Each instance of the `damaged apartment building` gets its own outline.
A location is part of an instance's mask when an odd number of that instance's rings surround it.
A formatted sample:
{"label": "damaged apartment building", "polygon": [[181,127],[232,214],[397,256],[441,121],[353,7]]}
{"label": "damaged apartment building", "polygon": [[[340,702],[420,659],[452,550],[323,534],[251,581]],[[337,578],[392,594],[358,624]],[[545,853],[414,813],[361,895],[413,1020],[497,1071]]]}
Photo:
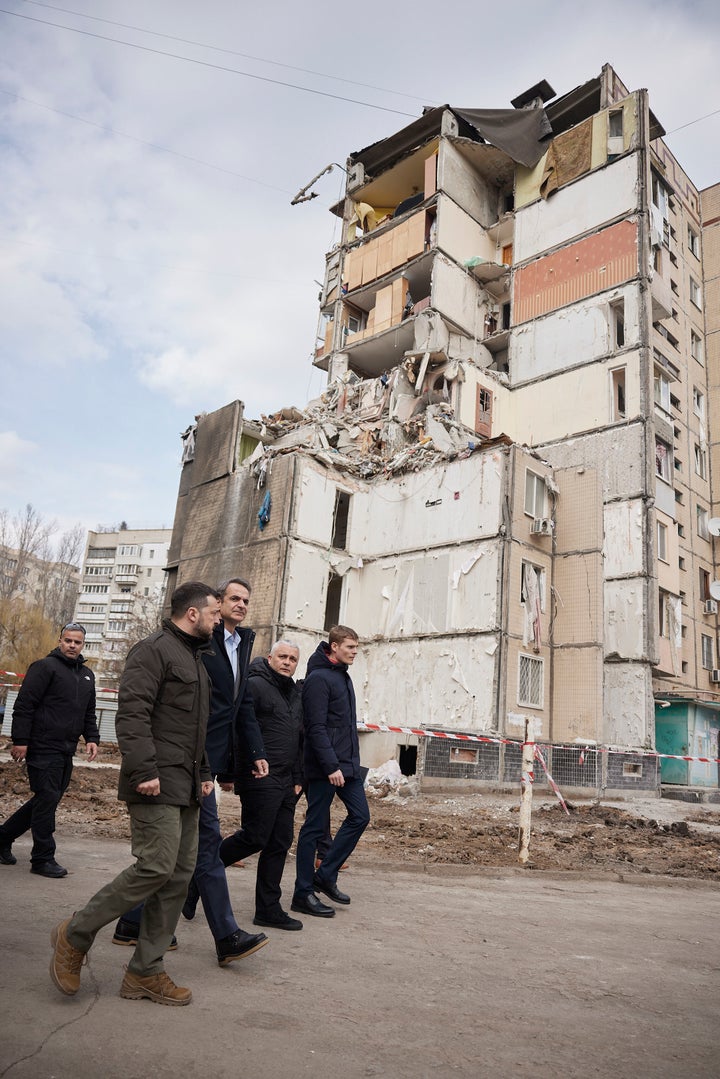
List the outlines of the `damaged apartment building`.
{"label": "damaged apartment building", "polygon": [[342,221],[342,241],[327,255],[315,364],[327,372],[327,390],[308,405],[249,421],[239,400],[200,418],[184,435],[184,462],[169,560],[172,586],[190,578],[217,579],[240,572],[253,582],[252,619],[260,652],[281,636],[298,642],[304,662],[330,624],[355,626],[363,644],[353,672],[361,722],[466,734],[489,740],[464,742],[369,731],[361,741],[364,762],[373,766],[394,756],[427,784],[458,780],[517,783],[525,720],[546,746],[553,776],[567,788],[656,792],[662,785],[718,786],[717,765],[657,758],[652,752],[717,757],[720,673],[714,513],[711,477],[720,475],[717,451],[720,185],[700,193],[669,152],[645,90],[629,91],[609,65],[598,76],[561,97],[544,81],[518,97],[508,109],[431,108],[399,132],[349,156],[345,198],[331,209]]}

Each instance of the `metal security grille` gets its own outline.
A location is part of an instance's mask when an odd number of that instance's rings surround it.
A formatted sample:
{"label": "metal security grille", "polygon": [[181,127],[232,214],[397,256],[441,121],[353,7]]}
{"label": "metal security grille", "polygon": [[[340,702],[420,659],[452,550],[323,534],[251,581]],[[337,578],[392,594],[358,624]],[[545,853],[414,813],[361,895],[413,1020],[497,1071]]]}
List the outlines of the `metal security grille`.
{"label": "metal security grille", "polygon": [[519,655],[518,703],[542,708],[543,703],[544,663],[543,659],[523,654]]}
{"label": "metal security grille", "polygon": [[570,747],[547,747],[543,746],[542,749],[554,780],[559,786],[580,787],[598,787],[600,778],[599,765],[599,755],[596,749],[586,749]]}

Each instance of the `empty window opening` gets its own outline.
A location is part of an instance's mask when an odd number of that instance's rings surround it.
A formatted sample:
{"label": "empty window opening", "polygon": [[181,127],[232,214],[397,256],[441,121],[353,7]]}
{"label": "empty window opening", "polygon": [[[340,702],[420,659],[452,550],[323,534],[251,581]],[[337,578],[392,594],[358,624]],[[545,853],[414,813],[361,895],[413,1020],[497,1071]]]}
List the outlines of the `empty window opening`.
{"label": "empty window opening", "polygon": [[670,446],[662,440],[656,437],[656,475],[667,483],[671,483],[672,473],[672,450]]}
{"label": "empty window opening", "polygon": [[699,569],[699,588],[701,601],[705,601],[711,597],[710,588],[710,575],[709,571],[701,567]]}
{"label": "empty window opening", "polygon": [[640,763],[625,761],[623,764],[623,776],[633,778],[642,778],[642,764]]}
{"label": "empty window opening", "polygon": [[612,419],[616,421],[626,419],[626,369],[623,367],[612,371]]}
{"label": "empty window opening", "polygon": [[511,325],[511,306],[509,302],[507,303],[503,303],[502,308],[502,330],[509,330]]}
{"label": "empty window opening", "polygon": [[623,133],[623,109],[618,109],[616,110],[611,110],[609,114],[609,137],[614,138],[622,137]]}
{"label": "empty window opening", "polygon": [[350,502],[351,497],[349,493],[338,488],[336,492],[333,522],[332,547],[336,549],[347,550],[347,537]]}
{"label": "empty window opening", "polygon": [[701,633],[701,645],[702,667],[707,670],[713,670],[713,642],[711,637]]}
{"label": "empty window opening", "polygon": [[402,775],[410,776],[417,774],[417,745],[399,746],[399,766]]}
{"label": "empty window opening", "polygon": [[340,612],[342,593],[342,577],[331,572],[328,579],[327,591],[324,622],[324,630],[327,631],[335,625],[340,624]]}
{"label": "empty window opening", "polygon": [[546,495],[546,488],[543,477],[528,469],[526,471],[524,513],[536,519],[547,517],[546,508],[547,504]]}
{"label": "empty window opening", "polygon": [[492,424],[492,410],[493,396],[491,391],[479,385],[477,389],[476,412],[475,429],[477,433],[491,438]]}

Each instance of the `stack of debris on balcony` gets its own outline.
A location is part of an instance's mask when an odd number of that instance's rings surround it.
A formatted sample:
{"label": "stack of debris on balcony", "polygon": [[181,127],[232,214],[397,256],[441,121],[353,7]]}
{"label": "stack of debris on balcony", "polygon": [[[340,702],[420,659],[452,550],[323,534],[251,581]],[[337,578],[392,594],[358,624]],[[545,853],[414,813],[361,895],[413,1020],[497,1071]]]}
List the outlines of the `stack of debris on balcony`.
{"label": "stack of debris on balcony", "polygon": [[[291,451],[307,452],[334,468],[363,477],[420,470],[441,458],[447,459],[469,455],[477,446],[479,439],[455,420],[448,387],[454,379],[464,377],[461,362],[445,364],[433,384],[439,387],[416,394],[418,361],[409,357],[399,366],[377,378],[362,380],[352,372],[337,380],[302,412],[293,407],[261,418],[266,432],[274,437],[272,444],[265,447],[263,470],[267,467],[267,458]],[[259,459],[254,466],[260,468]]]}

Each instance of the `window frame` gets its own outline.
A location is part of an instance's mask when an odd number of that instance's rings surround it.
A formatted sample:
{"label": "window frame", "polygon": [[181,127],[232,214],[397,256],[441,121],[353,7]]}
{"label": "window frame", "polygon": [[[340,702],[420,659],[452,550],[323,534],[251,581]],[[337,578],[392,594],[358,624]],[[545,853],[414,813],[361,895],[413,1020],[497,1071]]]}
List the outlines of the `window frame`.
{"label": "window frame", "polygon": [[[520,652],[518,656],[518,667],[517,700],[518,705],[540,709],[544,709],[544,658]],[[523,667],[527,668],[527,676],[524,683],[533,689],[531,682],[539,680],[538,691],[539,701],[527,699],[522,697]],[[534,670],[536,673],[535,677],[530,673]],[[531,693],[527,693],[528,699]]]}

